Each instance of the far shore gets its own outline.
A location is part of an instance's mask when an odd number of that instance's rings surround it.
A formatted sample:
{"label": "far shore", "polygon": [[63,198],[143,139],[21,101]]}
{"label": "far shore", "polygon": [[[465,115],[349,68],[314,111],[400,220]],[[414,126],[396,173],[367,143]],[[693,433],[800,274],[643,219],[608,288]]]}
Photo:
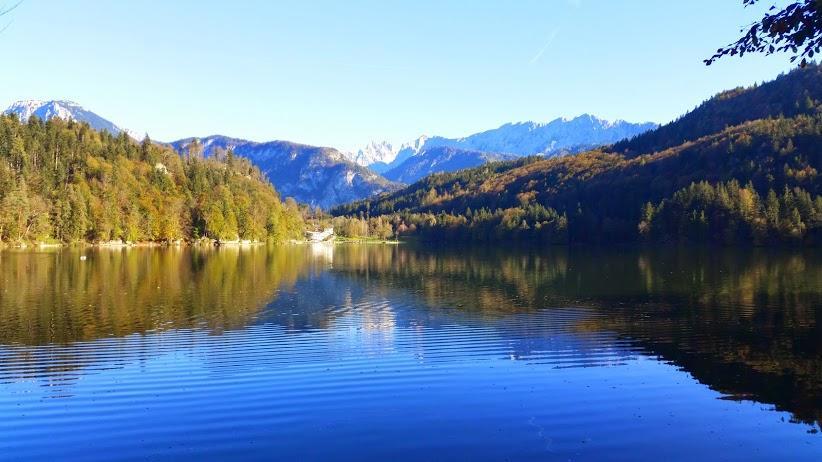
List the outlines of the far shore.
{"label": "far shore", "polygon": [[337,236],[333,242],[340,243],[351,243],[374,244],[390,244],[394,245],[402,243],[401,241],[394,239],[369,238],[363,237],[358,237],[354,238]]}
{"label": "far shore", "polygon": [[[132,248],[164,248],[187,247],[248,247],[264,245],[268,243],[275,243],[270,241],[248,240],[218,240],[201,238],[196,240],[150,241],[108,241],[94,242],[80,241],[67,243],[61,242],[0,242],[0,249],[32,250],[66,248],[104,248],[109,249]],[[380,244],[397,245],[403,242],[397,240],[373,238],[353,238],[337,236],[335,238],[324,241],[314,242],[305,239],[301,240],[293,239],[276,243],[288,245],[321,244],[344,244],[348,243],[367,244]]]}
{"label": "far shore", "polygon": [[249,240],[234,240],[224,241],[208,239],[192,240],[156,241],[138,241],[134,242],[126,241],[105,241],[97,242],[79,241],[67,243],[61,242],[0,242],[0,249],[39,249],[73,247],[106,248],[132,248],[139,247],[143,248],[154,247],[179,247],[190,246],[195,247],[202,246],[225,247],[243,247],[261,245],[266,243],[265,241]]}

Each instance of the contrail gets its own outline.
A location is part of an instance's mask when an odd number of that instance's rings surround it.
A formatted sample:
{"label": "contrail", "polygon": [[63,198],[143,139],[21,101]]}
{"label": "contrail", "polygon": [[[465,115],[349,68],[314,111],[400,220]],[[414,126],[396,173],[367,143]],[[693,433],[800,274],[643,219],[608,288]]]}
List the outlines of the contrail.
{"label": "contrail", "polygon": [[556,37],[558,33],[558,29],[554,29],[551,33],[549,38],[543,46],[530,60],[529,65],[535,64],[541,57]]}
{"label": "contrail", "polygon": [[[7,7],[0,7],[0,16],[3,16],[17,8],[19,5],[23,3],[23,0],[21,0],[16,3],[10,7],[6,8]],[[0,29],[0,33],[2,33],[11,25],[12,21],[9,21],[6,25],[1,28]]]}

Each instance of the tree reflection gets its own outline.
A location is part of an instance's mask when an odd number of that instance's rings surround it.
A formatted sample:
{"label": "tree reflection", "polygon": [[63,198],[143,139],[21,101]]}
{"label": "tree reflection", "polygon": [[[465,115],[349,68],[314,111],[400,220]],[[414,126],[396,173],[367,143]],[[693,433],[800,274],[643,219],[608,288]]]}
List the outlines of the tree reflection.
{"label": "tree reflection", "polygon": [[598,314],[576,323],[577,332],[613,332],[642,346],[646,351],[682,366],[700,381],[733,399],[755,399],[792,412],[798,421],[822,423],[822,325],[822,259],[819,252],[780,252],[753,250],[693,249],[610,250],[596,249],[549,250],[545,251],[498,249],[443,249],[436,251],[401,247],[376,250],[357,248],[335,254],[334,271],[361,280],[372,291],[413,293],[431,310],[447,308],[497,318],[513,313],[573,306],[591,308]]}
{"label": "tree reflection", "polygon": [[[418,248],[412,246],[340,245],[317,248],[305,246],[241,249],[144,249],[92,251],[84,262],[76,249],[39,253],[0,252],[0,343],[23,347],[0,349],[0,363],[28,365],[26,370],[6,371],[13,376],[27,375],[65,381],[84,367],[125,364],[131,352],[109,353],[101,342],[164,329],[176,329],[177,345],[186,343],[185,330],[202,327],[213,333],[260,323],[274,327],[285,336],[320,330],[359,330],[387,349],[398,330],[435,329],[447,325],[477,325],[490,328],[507,341],[512,358],[536,358],[557,345],[585,356],[587,350],[604,349],[615,352],[607,361],[628,357],[638,348],[684,368],[698,380],[731,399],[753,399],[792,413],[797,421],[822,424],[822,259],[819,252],[771,252],[754,250],[680,249],[581,249]],[[96,348],[51,348],[54,344],[97,340]],[[130,356],[131,360],[160,353],[153,350]],[[43,355],[64,355],[57,360],[41,361]],[[139,338],[128,344],[139,348]]]}
{"label": "tree reflection", "polygon": [[0,344],[40,345],[92,340],[107,337],[120,337],[154,330],[205,326],[215,331],[245,326],[274,297],[279,288],[292,286],[297,279],[309,269],[312,260],[303,257],[304,248],[280,247],[273,251],[263,248],[204,248],[67,250],[37,253],[25,252],[0,252]]}

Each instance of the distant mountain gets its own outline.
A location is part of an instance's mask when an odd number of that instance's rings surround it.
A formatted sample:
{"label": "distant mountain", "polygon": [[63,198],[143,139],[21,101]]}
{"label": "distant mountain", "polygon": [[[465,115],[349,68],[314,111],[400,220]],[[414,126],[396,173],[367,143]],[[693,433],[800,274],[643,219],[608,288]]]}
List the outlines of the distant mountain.
{"label": "distant mountain", "polygon": [[[384,172],[394,169],[413,156],[418,154],[425,149],[425,144],[429,137],[422,135],[416,139],[401,145],[396,154],[393,160],[382,168]],[[374,168],[374,165],[369,167]]]}
{"label": "distant mountain", "polygon": [[387,167],[397,156],[397,151],[393,148],[391,144],[385,141],[379,142],[372,141],[363,148],[354,153],[347,153],[346,157],[357,164],[365,167],[369,167],[374,171],[378,173],[383,173]]}
{"label": "distant mountain", "polygon": [[60,100],[43,101],[39,100],[22,100],[14,103],[2,113],[17,115],[18,119],[24,122],[28,121],[31,116],[35,116],[44,121],[57,117],[62,119],[88,123],[94,129],[100,131],[104,130],[116,135],[125,132],[133,138],[138,139],[137,134],[121,128],[110,121],[84,108],[78,104],[70,101]]}
{"label": "distant mountain", "polygon": [[[384,192],[396,190],[399,186],[378,175],[370,170],[351,161],[339,151],[333,148],[309,146],[285,141],[256,142],[216,135],[197,139],[201,146],[203,155],[208,156],[231,150],[238,155],[250,159],[267,177],[283,197],[294,197],[297,201],[325,208],[354,200],[360,199]],[[187,138],[170,143],[173,148],[184,155],[195,138]]]}
{"label": "distant mountain", "polygon": [[[439,173],[464,168],[463,163],[451,159],[458,152],[434,148],[450,148],[462,151],[458,157],[465,160],[465,165],[476,166],[479,159],[498,160],[503,157],[520,157],[536,155],[550,157],[576,153],[636,136],[657,127],[654,123],[632,123],[621,120],[609,121],[588,114],[584,114],[573,119],[559,118],[546,123],[529,122],[511,123],[489,130],[461,138],[429,137],[423,136],[396,149],[386,142],[370,144],[356,153],[349,154],[349,158],[360,165],[366,166],[390,179],[405,181],[420,178],[416,172]],[[401,167],[403,163],[424,153],[424,159],[415,159],[407,166]],[[446,154],[447,158],[435,159],[436,153]],[[493,155],[480,156],[476,153],[498,153]],[[473,161],[467,161],[468,157],[473,157]]]}
{"label": "distant mountain", "polygon": [[441,137],[433,137],[426,140],[424,148],[444,146],[479,151],[505,153],[521,156],[541,155],[547,157],[568,153],[573,153],[596,147],[613,143],[623,139],[630,138],[657,127],[656,123],[632,123],[621,120],[609,121],[588,114],[584,114],[572,119],[561,118],[545,123],[532,122],[508,123],[494,129],[478,133],[462,138],[453,139]]}
{"label": "distant mountain", "polygon": [[499,154],[441,146],[427,149],[409,157],[399,165],[385,172],[384,176],[391,180],[403,183],[412,183],[430,174],[442,172],[450,172],[478,166],[491,161],[511,160],[518,157],[510,154]]}

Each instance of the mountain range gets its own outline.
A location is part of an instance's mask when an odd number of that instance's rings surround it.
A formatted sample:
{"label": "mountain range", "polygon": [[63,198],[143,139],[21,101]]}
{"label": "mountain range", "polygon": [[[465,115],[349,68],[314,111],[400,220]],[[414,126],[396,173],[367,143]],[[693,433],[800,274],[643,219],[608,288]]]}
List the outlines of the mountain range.
{"label": "mountain range", "polygon": [[577,152],[632,137],[657,127],[656,123],[632,123],[621,120],[608,121],[586,113],[574,118],[558,118],[546,123],[532,122],[508,123],[497,128],[456,139],[433,137],[426,141],[425,147],[438,147],[442,146],[479,151],[505,153],[520,156],[538,155],[548,157]]}
{"label": "mountain range", "polygon": [[370,168],[377,173],[382,173],[387,169],[389,164],[397,158],[398,151],[393,148],[392,144],[386,141],[378,142],[372,140],[369,144],[355,152],[349,152],[345,153],[346,157],[359,165]]}
{"label": "mountain range", "polygon": [[[217,135],[196,139],[203,156],[210,156],[231,150],[237,155],[250,159],[267,177],[283,197],[292,197],[300,202],[324,208],[381,193],[398,189],[400,185],[391,182],[367,168],[354,163],[335,148],[311,146],[285,141],[256,142]],[[195,138],[188,138],[170,143],[173,148],[183,154],[188,153]]]}
{"label": "mountain range", "polygon": [[555,243],[580,242],[629,242],[643,239],[730,244],[740,242],[762,245],[781,243],[820,245],[822,237],[822,66],[810,65],[763,84],[721,92],[673,122],[634,137],[571,156],[526,158],[490,164],[452,173],[430,175],[398,191],[332,209],[332,214],[356,218],[365,210],[373,217],[384,216],[401,230],[437,240],[537,240]]}
{"label": "mountain range", "polygon": [[[588,114],[584,114],[574,118],[558,118],[546,123],[532,122],[509,123],[496,128],[460,138],[434,137],[422,136],[395,149],[389,142],[372,142],[356,152],[346,153],[350,160],[360,165],[368,167],[394,181],[418,177],[411,171],[406,172],[402,166],[411,157],[435,148],[451,148],[462,151],[462,158],[471,160],[463,163],[442,161],[434,162],[438,165],[456,167],[450,170],[433,168],[430,173],[456,170],[473,166],[491,159],[497,160],[502,158],[532,156],[552,157],[579,152],[633,137],[658,127],[654,122],[633,123],[620,120],[610,121]],[[447,151],[440,149],[426,155],[431,160],[437,152],[453,155],[455,151]],[[421,160],[408,164],[405,168],[417,170]]]}
{"label": "mountain range", "polygon": [[425,149],[406,159],[399,165],[384,172],[384,176],[389,179],[401,183],[413,183],[424,177],[435,173],[446,172],[452,172],[481,165],[488,162],[510,160],[518,158],[513,154],[494,153],[444,146],[438,146]]}
{"label": "mountain range", "polygon": [[[490,161],[508,160],[524,156],[552,157],[579,152],[589,148],[636,136],[657,126],[652,123],[631,123],[619,120],[613,122],[585,114],[572,119],[556,119],[547,123],[526,122],[506,124],[494,129],[459,138],[433,137],[423,136],[396,147],[387,142],[372,142],[356,152],[345,153],[333,148],[313,146],[284,141],[258,142],[218,135],[201,138],[190,137],[167,143],[181,154],[187,154],[194,140],[204,156],[231,150],[255,163],[284,197],[291,196],[300,202],[325,208],[399,189],[403,183],[410,183],[432,173],[447,172],[478,166]],[[4,113],[14,113],[23,121],[33,116],[46,120],[54,117],[88,123],[93,129],[118,134],[125,132],[137,140],[135,134],[73,102],[25,100],[12,104]]]}

